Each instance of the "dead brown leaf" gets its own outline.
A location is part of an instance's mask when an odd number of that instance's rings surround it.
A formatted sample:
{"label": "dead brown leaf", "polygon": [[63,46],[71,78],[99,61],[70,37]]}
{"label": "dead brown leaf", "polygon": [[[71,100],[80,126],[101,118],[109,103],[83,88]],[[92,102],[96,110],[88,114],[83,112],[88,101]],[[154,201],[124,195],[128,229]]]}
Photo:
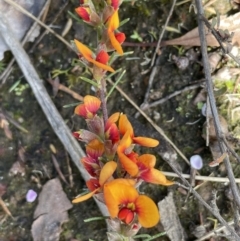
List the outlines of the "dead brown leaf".
{"label": "dead brown leaf", "polygon": [[61,226],[64,222],[68,221],[68,215],[67,210],[72,209],[72,204],[68,199],[62,188],[61,184],[58,178],[56,178],[49,181],[44,185],[42,190],[39,196],[39,202],[37,207],[34,213],[34,218],[35,220],[32,225],[32,230],[31,230],[34,241],[55,241],[59,240],[61,230]]}
{"label": "dead brown leaf", "polygon": [[167,197],[166,197],[161,201],[158,204],[159,209],[161,214],[161,222],[163,226],[165,231],[166,231],[168,236],[171,241],[179,241],[186,240],[186,235],[183,229],[179,219],[175,204],[173,198],[173,194],[174,193],[170,192]]}
{"label": "dead brown leaf", "polygon": [[[234,34],[232,40],[232,44],[238,46],[240,46],[240,12],[239,12],[235,14],[227,17],[228,16],[221,16],[220,18],[220,22],[219,29],[226,30],[230,31],[229,32],[229,33],[234,32]],[[200,46],[201,44],[200,42],[198,28],[195,28],[184,35],[178,38],[173,39],[171,40],[164,41],[160,44],[162,45],[172,45],[193,46]],[[207,44],[208,46],[215,47],[219,46],[218,42],[212,34],[206,27],[206,36]]]}

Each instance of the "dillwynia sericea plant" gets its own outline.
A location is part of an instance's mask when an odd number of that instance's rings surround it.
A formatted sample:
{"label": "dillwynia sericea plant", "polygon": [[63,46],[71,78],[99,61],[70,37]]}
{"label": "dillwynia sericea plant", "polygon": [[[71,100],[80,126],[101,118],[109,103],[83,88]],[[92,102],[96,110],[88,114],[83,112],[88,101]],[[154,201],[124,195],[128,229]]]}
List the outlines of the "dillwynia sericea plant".
{"label": "dillwynia sericea plant", "polygon": [[147,147],[156,147],[159,143],[157,140],[145,137],[135,136],[134,129],[125,114],[119,112],[115,113],[108,117],[105,92],[107,73],[116,71],[108,64],[110,58],[109,53],[113,56],[119,56],[123,55],[122,44],[125,39],[125,34],[119,31],[119,8],[122,2],[121,0],[80,0],[80,6],[75,9],[76,12],[85,23],[92,26],[98,36],[97,44],[95,52],[91,51],[86,45],[75,39],[74,43],[78,53],[80,60],[92,73],[95,88],[97,88],[96,96],[86,95],[82,103],[75,108],[75,114],[84,118],[87,124],[88,130],[82,129],[73,133],[78,140],[86,143],[86,156],[80,160],[86,171],[91,177],[86,183],[90,193],[76,197],[72,203],[78,203],[86,200],[94,196],[101,200],[106,206],[109,213],[108,223],[112,230],[106,234],[109,240],[133,240],[132,237],[138,232],[141,227],[149,228],[154,226],[159,222],[160,218],[158,208],[151,198],[145,195],[139,194],[137,188],[143,181],[168,186],[174,183],[167,180],[163,173],[154,168],[156,161],[156,156],[149,154],[145,154],[139,155],[134,149],[135,145]]}

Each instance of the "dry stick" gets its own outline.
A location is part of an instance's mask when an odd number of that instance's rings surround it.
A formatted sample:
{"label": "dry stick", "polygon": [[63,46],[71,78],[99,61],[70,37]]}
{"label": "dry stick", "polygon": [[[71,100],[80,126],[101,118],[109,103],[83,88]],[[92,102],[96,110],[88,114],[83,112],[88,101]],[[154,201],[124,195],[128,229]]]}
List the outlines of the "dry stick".
{"label": "dry stick", "polygon": [[[173,0],[173,2],[171,8],[164,26],[159,38],[158,41],[157,45],[155,49],[154,55],[153,55],[150,67],[150,68],[154,67],[153,68],[150,75],[147,91],[146,91],[143,103],[142,103],[141,107],[144,107],[148,102],[149,94],[152,87],[153,81],[155,77],[158,68],[156,67],[158,66],[153,66],[155,62],[156,56],[159,50],[160,44],[162,40],[164,34],[167,26],[172,15],[176,2],[176,0]],[[159,56],[158,59],[159,61]]]}
{"label": "dry stick", "polygon": [[[223,230],[227,228],[224,226],[220,226],[222,227],[219,227],[209,232],[200,238],[199,238],[194,241],[203,241],[210,238],[211,237],[215,235],[219,232],[223,231]],[[235,223],[234,222],[233,220],[227,223],[229,224],[227,225],[231,226]]]}
{"label": "dry stick", "polygon": [[[81,101],[83,101],[83,97],[74,91],[65,86],[66,85],[59,84],[58,87],[58,89],[66,93],[71,95],[74,99]],[[54,86],[54,81],[51,79],[47,79],[48,82],[53,86]]]}
{"label": "dry stick", "polygon": [[[225,177],[220,177],[204,176],[196,175],[195,178],[197,180],[204,181],[217,182],[221,182],[225,183],[229,182],[229,179]],[[162,172],[165,176],[172,177],[180,177],[175,173],[171,172],[167,172],[163,171]],[[188,174],[181,174],[183,178],[189,179],[190,177],[190,175]],[[240,178],[237,178],[234,180],[238,183],[240,183]]]}
{"label": "dry stick", "polygon": [[[58,18],[62,13],[64,9],[65,9],[69,2],[69,0],[68,1],[64,3],[64,4],[59,11],[55,16],[50,24],[51,25],[53,25]],[[29,51],[31,53],[40,42],[43,38],[48,32],[48,31],[46,28],[45,30],[41,35],[35,42],[34,44]]]}
{"label": "dry stick", "polygon": [[176,91],[163,98],[153,102],[149,104],[144,105],[141,109],[144,110],[149,108],[154,107],[158,105],[162,104],[172,98],[187,91],[188,91],[198,88],[202,85],[202,83],[198,83],[190,86],[187,86],[185,87],[181,90]]}
{"label": "dry stick", "polygon": [[[216,134],[219,144],[221,152],[221,154],[227,152],[227,148],[226,147],[222,141],[223,136],[220,122],[215,102],[214,94],[213,89],[213,85],[211,77],[211,73],[210,66],[208,58],[207,47],[205,32],[205,28],[204,23],[201,16],[204,16],[204,11],[202,5],[202,1],[200,0],[195,0],[196,4],[198,20],[198,26],[201,45],[201,50],[202,56],[205,75],[206,81],[206,85],[209,99],[214,121],[215,131],[216,129]],[[240,208],[240,198],[238,188],[234,179],[234,175],[232,169],[228,156],[224,159],[224,163],[226,167],[229,180],[230,180],[230,184],[233,194],[235,200],[239,208]]]}
{"label": "dry stick", "polygon": [[[85,156],[84,152],[81,148],[62,118],[59,113],[48,94],[38,75],[36,71],[32,65],[28,56],[19,42],[15,36],[5,17],[0,11],[0,33],[3,38],[8,45],[12,52],[14,56],[26,79],[31,87],[34,94],[41,107],[54,131],[70,155],[72,160],[75,164],[79,170],[84,180],[87,181],[89,178],[89,176],[80,162],[80,159]],[[105,206],[96,199],[95,200],[100,210],[104,216],[108,216],[108,212]]]}
{"label": "dry stick", "polygon": [[[12,67],[15,61],[15,60],[13,57],[12,59],[9,63],[7,67],[1,75],[0,77],[0,81],[2,79],[1,87],[4,83],[5,83],[8,77],[12,70]],[[28,41],[29,37],[36,28],[37,24],[38,23],[34,22],[31,27],[27,34],[26,35],[21,42],[22,46],[23,45]],[[43,8],[40,13],[39,12],[38,18],[42,18],[41,17],[49,6],[51,0],[47,0]]]}
{"label": "dry stick", "polygon": [[154,55],[151,62],[151,68],[154,64],[155,60],[157,54],[159,50],[160,44],[162,40],[164,34],[167,26],[168,26],[169,21],[172,15],[176,2],[176,0],[173,0],[173,2],[169,13],[166,21],[162,31],[159,38],[154,54]]}
{"label": "dry stick", "polygon": [[231,235],[235,237],[237,241],[240,241],[240,238],[234,230],[223,218],[217,210],[213,208],[205,202],[201,196],[192,188],[191,184],[187,181],[173,164],[169,161],[168,163],[170,166],[174,171],[174,172],[178,174],[179,178],[183,181],[184,185],[186,185],[189,189],[194,195],[201,203],[201,204],[215,216],[223,226],[225,226],[227,230],[231,233]]}
{"label": "dry stick", "polygon": [[72,49],[72,47],[70,43],[66,41],[63,37],[58,34],[53,30],[41,21],[38,19],[33,15],[16,3],[14,1],[10,0],[3,0],[8,3],[18,10],[22,13],[26,15],[35,21],[40,25],[46,29],[56,37],[67,46],[71,49]]}

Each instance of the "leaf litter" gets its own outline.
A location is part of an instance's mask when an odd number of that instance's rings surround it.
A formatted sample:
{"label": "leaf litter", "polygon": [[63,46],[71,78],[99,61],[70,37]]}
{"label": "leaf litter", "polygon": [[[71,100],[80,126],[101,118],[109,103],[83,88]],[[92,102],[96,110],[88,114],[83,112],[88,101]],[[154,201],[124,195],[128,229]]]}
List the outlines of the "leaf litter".
{"label": "leaf litter", "polygon": [[60,235],[61,231],[61,225],[69,219],[67,211],[73,207],[62,188],[61,184],[58,178],[54,178],[46,183],[43,187],[38,199],[39,203],[34,213],[34,218],[35,220],[32,225],[32,230],[31,230],[34,241],[55,241],[59,240]]}

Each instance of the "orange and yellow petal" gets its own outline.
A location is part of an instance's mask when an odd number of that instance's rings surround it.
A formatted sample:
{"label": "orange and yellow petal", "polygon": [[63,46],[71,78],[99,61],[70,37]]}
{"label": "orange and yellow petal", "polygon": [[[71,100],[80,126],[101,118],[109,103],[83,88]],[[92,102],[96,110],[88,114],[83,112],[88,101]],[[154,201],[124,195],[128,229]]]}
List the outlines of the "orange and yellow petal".
{"label": "orange and yellow petal", "polygon": [[74,111],[74,113],[85,118],[87,117],[87,111],[84,104],[81,104],[77,106],[76,107]]}
{"label": "orange and yellow petal", "polygon": [[93,139],[95,140],[90,141],[86,147],[86,153],[94,159],[98,159],[98,157],[101,157],[104,152],[104,144],[97,139]]}
{"label": "orange and yellow petal", "polygon": [[146,168],[153,168],[155,166],[156,162],[156,157],[154,155],[148,154],[144,154],[142,155],[137,158],[138,162],[139,162]]}
{"label": "orange and yellow petal", "polygon": [[115,70],[111,67],[108,65],[103,64],[93,59],[88,61],[94,64],[94,65],[104,70],[111,72],[115,72]]}
{"label": "orange and yellow petal", "polygon": [[109,30],[108,34],[112,47],[116,50],[119,55],[123,55],[123,50],[121,45],[115,35],[114,32],[110,32]]}
{"label": "orange and yellow petal", "polygon": [[104,183],[107,182],[108,179],[111,178],[117,167],[117,163],[113,161],[110,161],[106,163],[103,167],[100,173],[99,182],[100,186],[103,186]]}
{"label": "orange and yellow petal", "polygon": [[133,137],[132,140],[133,138],[133,142],[139,145],[147,147],[155,147],[159,145],[159,141],[155,140],[155,139],[144,137]]}
{"label": "orange and yellow petal", "polygon": [[113,144],[114,144],[120,140],[119,130],[118,129],[116,124],[114,123],[106,130],[105,135],[105,136],[107,140],[111,140]]}
{"label": "orange and yellow petal", "polygon": [[109,126],[112,124],[115,123],[119,120],[120,114],[120,112],[115,112],[117,113],[112,114],[108,119],[106,123],[106,130],[108,127]]}
{"label": "orange and yellow petal", "polygon": [[157,207],[153,200],[148,197],[144,195],[140,195],[135,202],[136,210],[137,215],[138,213],[138,219],[141,225],[146,228],[149,228],[154,226],[159,222],[160,218],[159,212]]}
{"label": "orange and yellow petal", "polygon": [[154,168],[152,168],[147,171],[140,174],[140,178],[147,182],[151,183],[156,184],[167,186],[173,185],[175,183],[167,179],[166,176],[160,171]]}
{"label": "orange and yellow petal", "polygon": [[122,114],[119,119],[119,130],[122,135],[123,135],[128,131],[130,136],[133,137],[134,131],[133,133],[133,128],[126,115],[124,114]]}
{"label": "orange and yellow petal", "polygon": [[121,151],[117,150],[117,152],[120,162],[122,165],[125,171],[133,177],[137,175],[139,171],[139,169],[136,163],[134,162],[124,154]]}
{"label": "orange and yellow petal", "polygon": [[91,62],[93,59],[93,54],[91,50],[85,45],[83,44],[79,41],[75,39],[74,42],[77,48],[80,53],[87,61]]}
{"label": "orange and yellow petal", "polygon": [[108,31],[111,32],[115,31],[119,26],[119,20],[118,11],[115,11],[111,17],[109,18],[108,25]]}
{"label": "orange and yellow petal", "polygon": [[90,9],[87,7],[77,7],[79,8],[75,8],[75,11],[84,21],[89,22],[90,20]]}
{"label": "orange and yellow petal", "polygon": [[86,95],[84,98],[84,103],[86,110],[93,114],[97,114],[96,113],[99,109],[101,105],[101,102],[97,97],[89,95]]}
{"label": "orange and yellow petal", "polygon": [[134,203],[136,199],[137,199],[139,195],[136,189],[132,186],[112,181],[113,182],[109,182],[104,185],[104,198],[109,212],[111,217],[113,218],[118,216],[119,210],[119,205],[122,205],[130,203]]}
{"label": "orange and yellow petal", "polygon": [[73,203],[77,203],[82,202],[89,199],[90,198],[99,190],[97,189],[95,190],[94,191],[82,196],[76,198],[71,202]]}

